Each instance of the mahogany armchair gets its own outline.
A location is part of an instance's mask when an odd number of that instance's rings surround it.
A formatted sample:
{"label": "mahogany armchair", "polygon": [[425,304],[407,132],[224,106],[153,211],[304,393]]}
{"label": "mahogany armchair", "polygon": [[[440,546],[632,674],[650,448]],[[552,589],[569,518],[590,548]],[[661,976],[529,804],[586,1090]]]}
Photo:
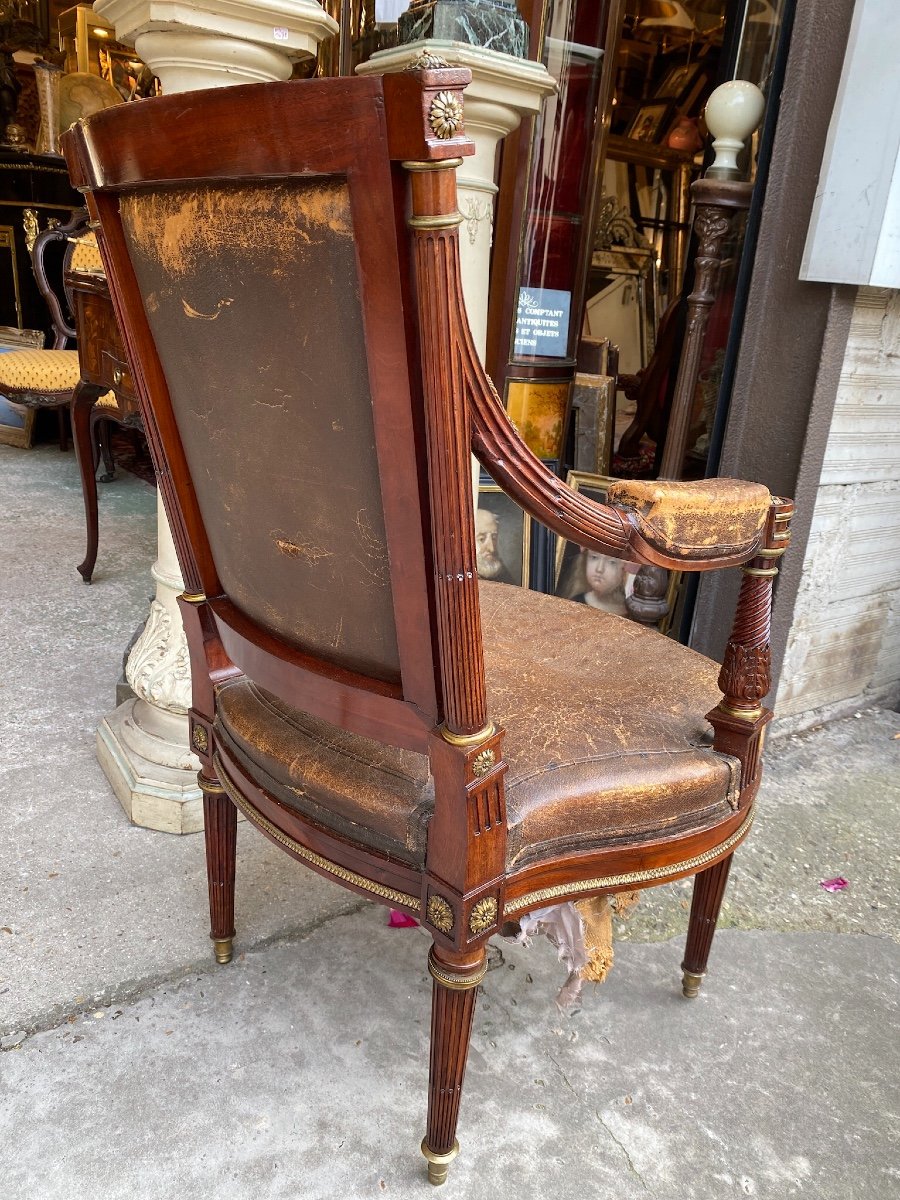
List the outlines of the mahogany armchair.
{"label": "mahogany armchair", "polygon": [[[442,1183],[457,1149],[457,1115],[478,985],[486,972],[486,942],[503,922],[548,903],[697,875],[684,967],[685,994],[697,993],[732,856],[750,827],[760,774],[771,584],[787,542],[791,505],[756,485],[720,480],[699,484],[617,483],[603,506],[569,490],[528,451],[506,416],[473,350],[460,291],[455,167],[474,149],[462,126],[463,90],[471,75],[427,57],[400,75],[237,87],[125,105],[83,120],[63,139],[70,170],[99,223],[101,247],[187,589],[181,600],[193,673],[192,743],[202,763],[212,937],[218,962],[232,958],[236,810],[295,859],[357,893],[417,917],[432,937],[433,1017],[427,1128],[422,1146],[431,1183]],[[518,503],[559,533],[605,553],[687,571],[744,564],[739,610],[723,668],[642,626],[554,598],[476,579],[469,449]]]}

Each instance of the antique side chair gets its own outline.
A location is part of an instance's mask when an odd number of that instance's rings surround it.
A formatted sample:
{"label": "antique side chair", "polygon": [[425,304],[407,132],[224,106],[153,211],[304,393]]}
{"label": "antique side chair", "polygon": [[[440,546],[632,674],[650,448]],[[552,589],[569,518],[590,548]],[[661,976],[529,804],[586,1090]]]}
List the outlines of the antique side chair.
{"label": "antique side chair", "polygon": [[[53,345],[47,348],[19,350],[0,355],[0,394],[15,403],[31,409],[57,409],[60,423],[60,450],[67,450],[67,436],[63,410],[71,405],[80,377],[77,350],[68,348],[74,341],[76,334],[68,307],[63,278],[66,265],[73,252],[76,238],[87,229],[88,217],[85,209],[77,209],[65,224],[52,226],[37,235],[31,253],[32,266],[38,288],[49,310],[53,331]],[[60,242],[68,243],[60,256],[63,265],[48,263],[48,252]]]}
{"label": "antique side chair", "polygon": [[[14,351],[0,356],[0,394],[29,409],[49,408],[57,411],[60,424],[60,449],[68,449],[64,409],[70,412],[74,443],[80,471],[87,529],[88,554],[78,569],[86,583],[90,581],[97,550],[98,526],[96,475],[100,453],[89,415],[92,410],[82,402],[87,390],[81,378],[79,351],[74,348],[77,332],[74,323],[71,289],[67,278],[70,270],[95,271],[102,266],[95,239],[90,231],[88,212],[83,208],[75,211],[66,223],[49,227],[37,236],[32,251],[32,264],[38,288],[49,309],[53,330],[53,345],[48,348]],[[117,411],[115,395],[110,391],[97,399],[94,422],[110,415],[115,419]],[[113,466],[108,444],[104,439],[103,455],[110,479]],[[64,242],[56,263],[49,263],[49,251]],[[94,389],[92,396],[105,389]]]}
{"label": "antique side chair", "polygon": [[[767,712],[769,599],[793,508],[760,486],[721,479],[697,484],[617,483],[603,506],[569,490],[528,451],[508,419],[472,348],[460,288],[455,168],[474,146],[463,130],[463,92],[471,74],[427,57],[396,76],[236,87],[124,105],[81,121],[63,140],[70,170],[100,225],[100,243],[186,585],[181,601],[193,674],[192,743],[202,763],[212,934],[216,958],[226,963],[232,954],[236,809],[294,858],[349,889],[418,917],[432,938],[433,1016],[425,1153],[431,1183],[442,1183],[455,1153],[459,1102],[477,990],[486,970],[486,943],[503,922],[550,903],[697,875],[683,972],[685,993],[695,994],[703,975],[732,854],[751,826]],[[560,535],[607,554],[683,571],[744,564],[738,613],[723,668],[644,627],[564,601],[476,578],[469,449],[511,497]]]}

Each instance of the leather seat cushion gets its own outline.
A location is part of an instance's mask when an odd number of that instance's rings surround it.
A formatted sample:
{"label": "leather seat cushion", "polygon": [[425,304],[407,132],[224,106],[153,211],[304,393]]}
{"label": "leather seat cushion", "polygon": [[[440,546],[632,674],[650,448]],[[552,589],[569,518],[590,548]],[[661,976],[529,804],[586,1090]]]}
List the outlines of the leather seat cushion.
{"label": "leather seat cushion", "polygon": [[[480,584],[490,715],[506,729],[508,855],[511,866],[575,849],[589,849],[700,829],[731,814],[737,802],[739,764],[702,744],[708,728],[703,715],[719,701],[717,664],[648,629],[610,614],[504,584]],[[428,819],[434,803],[427,757],[355,736],[293,709],[246,680],[236,680],[218,690],[216,736],[265,790],[333,831],[412,863],[423,862]]]}
{"label": "leather seat cushion", "polygon": [[490,714],[506,727],[508,856],[510,864],[565,851],[633,841],[699,828],[730,815],[736,806],[740,764],[703,744],[709,727],[704,715],[722,699],[717,684],[719,665],[654,631],[615,615],[507,585],[481,585]]}
{"label": "leather seat cushion", "polygon": [[54,395],[63,398],[74,390],[79,381],[80,371],[77,350],[22,350],[0,354],[0,393],[15,398],[16,393]]}
{"label": "leather seat cushion", "polygon": [[654,480],[618,480],[609,486],[607,498],[610,505],[633,512],[639,530],[648,542],[665,553],[680,557],[699,559],[747,552],[755,547],[763,530],[770,506],[770,494],[763,485],[725,478],[715,478],[693,482]]}
{"label": "leather seat cushion", "polygon": [[360,843],[414,863],[424,860],[425,829],[433,807],[433,789],[427,757],[418,753],[397,749],[347,732],[284,704],[281,700],[246,680],[235,680],[218,688],[215,736],[261,786],[291,808],[297,809],[323,826]]}

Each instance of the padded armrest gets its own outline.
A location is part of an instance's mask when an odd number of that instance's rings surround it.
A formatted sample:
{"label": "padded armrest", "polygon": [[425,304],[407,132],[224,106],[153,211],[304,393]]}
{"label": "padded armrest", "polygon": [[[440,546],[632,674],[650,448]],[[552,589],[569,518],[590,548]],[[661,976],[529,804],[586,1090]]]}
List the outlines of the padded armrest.
{"label": "padded armrest", "polygon": [[718,558],[750,552],[760,540],[770,508],[770,494],[763,485],[724,478],[717,478],[694,482],[624,480],[611,483],[606,497],[611,505],[631,515],[641,536],[650,546],[668,556],[698,559]]}

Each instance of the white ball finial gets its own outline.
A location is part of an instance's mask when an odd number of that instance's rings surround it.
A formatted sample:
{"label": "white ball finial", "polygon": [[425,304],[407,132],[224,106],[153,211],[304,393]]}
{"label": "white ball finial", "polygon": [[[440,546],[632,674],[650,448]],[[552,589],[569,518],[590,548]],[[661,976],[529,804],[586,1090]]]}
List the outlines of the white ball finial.
{"label": "white ball finial", "polygon": [[765,106],[765,97],[757,86],[747,81],[733,80],[720,85],[712,92],[706,104],[705,119],[708,129],[714,138],[713,147],[716,152],[716,158],[706,173],[707,178],[735,178],[740,174],[735,158],[743,148],[745,140],[756,130],[761,121]]}

